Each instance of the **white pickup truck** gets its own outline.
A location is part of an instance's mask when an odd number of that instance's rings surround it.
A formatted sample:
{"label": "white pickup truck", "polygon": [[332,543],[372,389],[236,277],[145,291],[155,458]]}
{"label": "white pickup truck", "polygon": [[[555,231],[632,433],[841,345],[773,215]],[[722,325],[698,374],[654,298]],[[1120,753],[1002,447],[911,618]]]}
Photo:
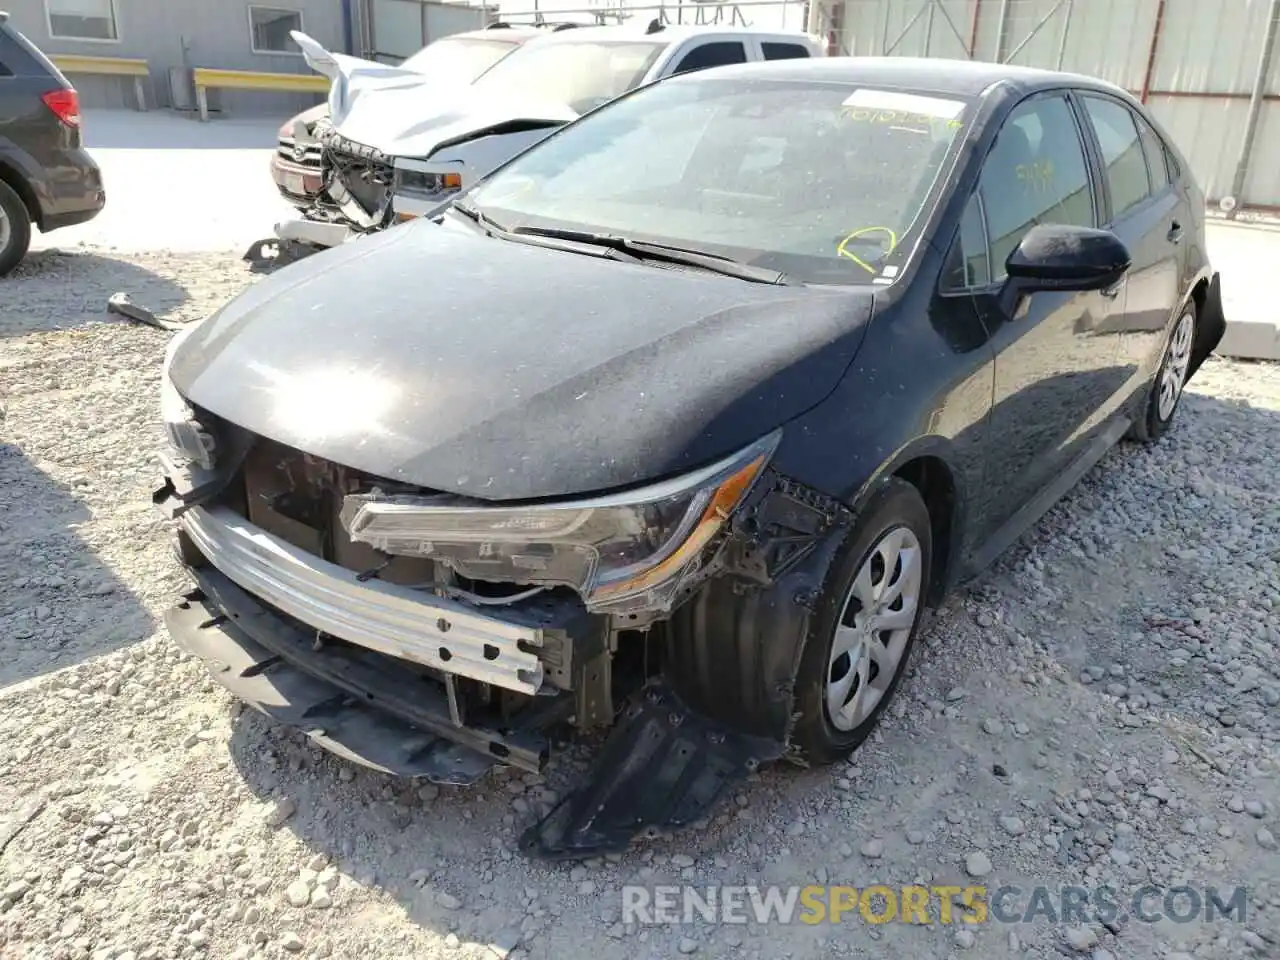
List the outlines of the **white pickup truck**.
{"label": "white pickup truck", "polygon": [[[826,53],[820,40],[804,32],[766,31],[746,27],[664,25],[656,20],[645,26],[586,26],[552,31],[526,42],[472,82],[421,100],[422,109],[405,110],[405,99],[369,90],[335,107],[330,127],[321,135],[329,209],[340,211],[329,223],[305,223],[293,237],[326,247],[425,213],[568,122],[638,86],[679,73],[750,61],[820,57]],[[336,91],[350,86],[343,58],[325,54],[308,37],[303,49],[312,68],[333,77]]]}

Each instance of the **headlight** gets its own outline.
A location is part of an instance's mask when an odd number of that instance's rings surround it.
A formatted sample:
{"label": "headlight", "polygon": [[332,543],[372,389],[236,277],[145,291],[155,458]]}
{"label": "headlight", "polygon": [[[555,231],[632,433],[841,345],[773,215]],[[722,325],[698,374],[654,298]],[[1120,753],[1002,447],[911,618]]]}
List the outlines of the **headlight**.
{"label": "headlight", "polygon": [[167,347],[161,369],[160,413],[167,440],[173,454],[181,460],[193,462],[207,470],[213,469],[215,440],[197,419],[195,413],[178,391],[171,378],[170,369],[174,355],[181,344],[192,333],[199,320],[174,334]]}
{"label": "headlight", "polygon": [[396,168],[394,184],[396,194],[406,197],[430,203],[439,202],[462,188],[462,178],[460,173],[428,173],[410,169]]}
{"label": "headlight", "polygon": [[627,493],[570,502],[517,507],[452,505],[437,498],[364,494],[345,497],[340,519],[351,537],[386,553],[433,558],[474,580],[572,586],[595,612],[623,613],[641,609],[668,610],[683,580],[696,570],[703,551],[761,473],[781,438],[778,431],[731,457],[692,474]]}

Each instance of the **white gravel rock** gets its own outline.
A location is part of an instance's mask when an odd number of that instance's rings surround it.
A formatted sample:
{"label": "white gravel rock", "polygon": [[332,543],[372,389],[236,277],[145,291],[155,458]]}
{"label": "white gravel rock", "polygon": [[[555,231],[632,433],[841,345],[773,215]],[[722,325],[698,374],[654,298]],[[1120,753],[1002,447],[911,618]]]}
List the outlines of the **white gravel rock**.
{"label": "white gravel rock", "polygon": [[272,828],[279,828],[296,813],[297,807],[296,801],[290,797],[284,797],[277,801],[265,815],[265,823]]}
{"label": "white gravel rock", "polygon": [[1076,952],[1082,952],[1090,951],[1098,942],[1097,934],[1092,928],[1085,926],[1074,926],[1064,929],[1064,937],[1068,946]]}
{"label": "white gravel rock", "polygon": [[990,874],[993,869],[993,865],[988,855],[981,851],[975,851],[968,854],[965,859],[965,870],[971,877],[980,878],[985,877]]}

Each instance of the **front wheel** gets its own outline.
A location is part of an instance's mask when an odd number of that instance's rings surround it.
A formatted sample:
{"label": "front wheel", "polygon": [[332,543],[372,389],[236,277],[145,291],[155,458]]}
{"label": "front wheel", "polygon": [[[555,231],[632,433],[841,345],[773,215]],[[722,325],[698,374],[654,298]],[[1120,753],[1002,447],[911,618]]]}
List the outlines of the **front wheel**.
{"label": "front wheel", "polygon": [[845,758],[864,741],[898,689],[913,647],[930,579],[932,556],[931,526],[927,507],[914,485],[892,477],[861,512],[846,543],[833,564],[802,657],[797,679],[798,718],[791,740],[805,761],[822,764]]}

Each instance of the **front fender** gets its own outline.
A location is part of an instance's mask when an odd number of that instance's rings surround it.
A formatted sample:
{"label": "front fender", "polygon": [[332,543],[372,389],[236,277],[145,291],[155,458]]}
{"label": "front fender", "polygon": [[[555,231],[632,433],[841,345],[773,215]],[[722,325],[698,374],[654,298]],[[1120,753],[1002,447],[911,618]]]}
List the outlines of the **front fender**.
{"label": "front fender", "polygon": [[852,526],[852,514],[845,506],[799,483],[771,472],[768,480],[737,520],[735,533],[721,555],[722,569],[676,610],[664,628],[664,675],[678,695],[698,712],[746,734],[786,743],[794,720],[796,674],[832,563]]}

